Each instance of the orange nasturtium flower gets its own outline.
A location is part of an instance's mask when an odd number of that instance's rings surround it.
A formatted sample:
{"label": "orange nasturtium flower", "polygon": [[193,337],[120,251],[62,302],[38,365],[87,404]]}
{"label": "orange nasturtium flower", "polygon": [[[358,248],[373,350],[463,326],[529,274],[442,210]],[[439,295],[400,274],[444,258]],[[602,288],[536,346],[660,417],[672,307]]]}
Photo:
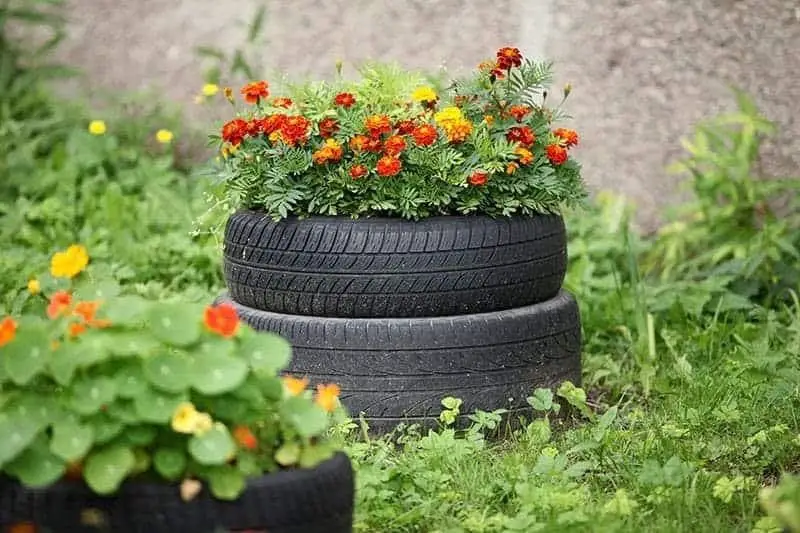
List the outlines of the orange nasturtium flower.
{"label": "orange nasturtium flower", "polygon": [[233,433],[234,438],[239,445],[244,448],[250,450],[254,450],[258,448],[258,440],[251,430],[245,426],[238,426],[234,428]]}
{"label": "orange nasturtium flower", "polygon": [[65,291],[58,291],[53,293],[48,304],[46,311],[47,316],[51,319],[57,318],[68,311],[72,302],[72,298],[71,294]]}
{"label": "orange nasturtium flower", "polygon": [[52,277],[68,278],[72,278],[76,276],[85,269],[88,264],[89,258],[86,248],[84,246],[75,244],[70,246],[64,251],[57,252],[52,256],[50,270]]}
{"label": "orange nasturtium flower", "polygon": [[17,322],[13,318],[9,317],[5,317],[0,323],[0,347],[4,346],[13,340],[16,335],[17,326]]}
{"label": "orange nasturtium flower", "polygon": [[239,319],[236,310],[231,304],[226,303],[222,303],[215,306],[209,306],[205,309],[204,318],[204,324],[209,330],[227,338],[232,337],[237,332],[239,324]]}
{"label": "orange nasturtium flower", "polygon": [[326,385],[320,384],[317,387],[317,394],[315,400],[316,403],[322,407],[325,411],[330,412],[336,409],[338,397],[340,393],[340,387],[335,384]]}
{"label": "orange nasturtium flower", "polygon": [[28,522],[19,522],[11,525],[8,530],[8,533],[35,533],[38,531],[34,523]]}
{"label": "orange nasturtium flower", "polygon": [[298,378],[290,376],[285,376],[281,379],[286,389],[291,396],[297,396],[303,393],[306,389],[309,383],[309,378]]}

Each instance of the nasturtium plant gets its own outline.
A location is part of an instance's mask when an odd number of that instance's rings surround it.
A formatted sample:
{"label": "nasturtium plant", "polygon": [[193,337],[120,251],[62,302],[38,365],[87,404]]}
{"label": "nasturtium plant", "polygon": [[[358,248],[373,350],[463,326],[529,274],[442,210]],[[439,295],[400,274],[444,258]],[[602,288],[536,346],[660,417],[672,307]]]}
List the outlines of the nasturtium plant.
{"label": "nasturtium plant", "polygon": [[[240,321],[233,306],[166,303],[123,294],[115,283],[83,276],[90,262],[85,248],[76,245],[54,255],[50,276],[67,282],[53,285],[51,294],[37,285],[20,316],[0,318],[0,470],[28,487],[45,487],[61,480],[82,480],[98,494],[114,494],[126,480],[154,479],[166,482],[206,483],[212,494],[221,499],[235,499],[245,488],[247,479],[283,468],[308,468],[332,456],[334,449],[325,438],[334,411],[340,408],[337,385],[319,385],[315,393],[308,390],[308,380],[279,374],[292,358],[288,341],[274,334],[255,332]],[[30,309],[46,309],[42,318]]]}

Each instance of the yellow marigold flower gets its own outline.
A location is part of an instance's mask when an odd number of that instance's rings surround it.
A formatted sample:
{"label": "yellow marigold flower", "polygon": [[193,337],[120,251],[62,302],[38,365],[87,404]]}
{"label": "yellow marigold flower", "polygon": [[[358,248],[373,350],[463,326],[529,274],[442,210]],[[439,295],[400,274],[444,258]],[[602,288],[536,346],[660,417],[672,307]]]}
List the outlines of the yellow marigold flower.
{"label": "yellow marigold flower", "polygon": [[285,387],[291,396],[298,396],[304,392],[309,383],[308,378],[297,378],[290,376],[286,376],[282,379]]}
{"label": "yellow marigold flower", "polygon": [[33,295],[38,295],[41,291],[41,286],[40,282],[36,279],[32,279],[28,281],[27,287],[28,291]]}
{"label": "yellow marigold flower", "polygon": [[463,118],[462,111],[458,107],[453,106],[444,108],[436,113],[435,112],[434,119],[438,125],[443,126],[448,123]]}
{"label": "yellow marigold flower", "polygon": [[54,254],[51,260],[50,272],[53,277],[72,278],[76,276],[84,270],[88,264],[89,258],[86,248],[81,245],[71,245],[65,251],[57,252]]}
{"label": "yellow marigold flower", "polygon": [[411,97],[413,101],[420,102],[431,102],[436,101],[437,97],[436,93],[432,88],[428,87],[419,87],[413,91]]}
{"label": "yellow marigold flower", "polygon": [[463,118],[459,118],[457,119],[445,122],[442,126],[444,129],[449,141],[455,143],[462,142],[471,134],[473,127],[471,122]]}
{"label": "yellow marigold flower", "polygon": [[107,130],[106,123],[102,120],[94,120],[89,123],[88,130],[92,135],[101,135],[105,134]]}
{"label": "yellow marigold flower", "polygon": [[213,421],[207,413],[198,412],[193,404],[189,402],[183,402],[178,407],[173,415],[171,422],[171,427],[175,432],[194,435],[201,434],[209,430],[213,427]]}
{"label": "yellow marigold flower", "polygon": [[327,412],[331,412],[336,408],[338,401],[338,397],[340,393],[340,387],[335,384],[325,385],[321,384],[317,386],[317,394],[315,400],[315,402]]}
{"label": "yellow marigold flower", "polygon": [[174,134],[170,130],[164,129],[159,129],[156,134],[156,139],[159,143],[163,144],[167,144],[171,143],[174,138]]}
{"label": "yellow marigold flower", "polygon": [[494,122],[494,117],[490,115],[486,115],[485,117],[484,115],[484,121],[488,126],[492,126]]}
{"label": "yellow marigold flower", "polygon": [[219,91],[219,86],[213,83],[207,83],[203,85],[201,92],[205,96],[210,97],[216,95]]}

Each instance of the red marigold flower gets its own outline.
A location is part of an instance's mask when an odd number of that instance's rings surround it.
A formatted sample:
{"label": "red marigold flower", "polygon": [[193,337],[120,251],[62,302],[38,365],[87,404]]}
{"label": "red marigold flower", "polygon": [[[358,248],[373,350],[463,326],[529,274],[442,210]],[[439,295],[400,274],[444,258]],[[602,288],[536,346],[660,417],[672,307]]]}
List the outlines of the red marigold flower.
{"label": "red marigold flower", "polygon": [[355,164],[357,165],[352,166],[349,171],[349,175],[355,180],[365,176],[369,172],[366,166],[359,164]]}
{"label": "red marigold flower", "polygon": [[285,97],[276,97],[272,102],[273,107],[289,108],[293,105],[293,101],[289,98]]}
{"label": "red marigold flower", "polygon": [[377,173],[381,176],[393,176],[399,173],[402,168],[402,162],[397,158],[389,155],[382,157],[378,160],[376,168]]}
{"label": "red marigold flower", "polygon": [[519,67],[522,63],[522,56],[520,50],[515,47],[502,47],[497,52],[497,57],[498,67],[508,70],[512,67]]}
{"label": "red marigold flower", "polygon": [[364,124],[365,127],[373,138],[376,138],[385,133],[390,133],[392,129],[391,123],[389,117],[385,115],[371,115],[366,118]]}
{"label": "red marigold flower", "polygon": [[491,76],[495,79],[503,79],[505,75],[504,68],[506,67],[502,66],[499,62],[495,64],[495,66],[491,71]]}
{"label": "red marigold flower", "polygon": [[486,184],[488,180],[488,173],[481,171],[476,171],[470,175],[468,179],[468,183],[473,186],[482,186]]}
{"label": "red marigold flower", "polygon": [[517,142],[524,146],[531,146],[535,141],[536,137],[530,128],[526,126],[515,126],[510,128],[506,135],[507,139],[512,142]]}
{"label": "red marigold flower", "polygon": [[415,143],[419,146],[423,147],[432,145],[438,139],[438,132],[436,128],[429,124],[422,124],[414,129],[412,133]]}
{"label": "red marigold flower", "polygon": [[46,311],[47,315],[50,319],[54,319],[65,313],[71,305],[72,299],[70,293],[63,291],[57,291],[52,295]]}
{"label": "red marigold flower", "polygon": [[246,134],[253,137],[258,135],[262,130],[262,123],[260,119],[254,118],[247,122],[247,127]]}
{"label": "red marigold flower", "polygon": [[17,326],[17,322],[11,317],[7,315],[0,323],[0,347],[4,346],[13,340],[16,335]]}
{"label": "red marigold flower", "polygon": [[508,112],[517,122],[522,122],[524,118],[527,114],[531,112],[531,107],[524,105],[511,105]]}
{"label": "red marigold flower", "polygon": [[330,117],[326,117],[320,121],[318,125],[320,134],[323,138],[327,138],[332,136],[339,130],[339,126],[338,121],[334,118]]}
{"label": "red marigold flower", "polygon": [[230,143],[233,145],[239,145],[248,132],[248,123],[239,117],[228,122],[223,126],[221,134],[223,141]]}
{"label": "red marigold flower", "polygon": [[399,155],[406,147],[406,141],[402,136],[398,135],[392,135],[384,141],[383,149],[386,155],[395,156]]}
{"label": "red marigold flower", "polygon": [[238,329],[239,321],[236,310],[231,304],[224,303],[214,306],[209,306],[205,309],[204,316],[204,324],[209,330],[218,334],[224,337],[232,337]]}
{"label": "red marigold flower", "polygon": [[242,88],[240,92],[244,97],[245,101],[251,104],[257,104],[261,98],[265,98],[269,96],[268,85],[266,81],[250,82]]}
{"label": "red marigold flower", "polygon": [[396,131],[397,129],[398,134],[403,135],[407,135],[412,133],[416,125],[414,120],[402,120],[395,125]]}
{"label": "red marigold flower", "polygon": [[244,448],[250,450],[256,450],[258,447],[258,440],[251,430],[245,426],[236,426],[233,431],[234,438],[239,445]]}
{"label": "red marigold flower", "polygon": [[565,148],[557,144],[551,144],[546,147],[546,153],[548,158],[553,165],[561,165],[567,160],[568,156],[567,152]]}
{"label": "red marigold flower", "polygon": [[558,128],[553,131],[553,134],[561,140],[563,145],[567,148],[577,145],[579,141],[579,137],[576,131],[571,129],[563,128]]}
{"label": "red marigold flower", "polygon": [[346,108],[352,107],[355,103],[355,97],[350,93],[344,92],[346,93],[341,93],[336,95],[334,99],[334,103],[339,106]]}
{"label": "red marigold flower", "polygon": [[285,114],[279,113],[277,114],[270,115],[260,120],[261,131],[265,134],[269,135],[281,129],[282,126],[285,122],[288,117]]}
{"label": "red marigold flower", "polygon": [[311,123],[308,119],[302,116],[288,116],[281,126],[280,133],[281,133],[281,137],[286,144],[293,146],[303,143],[306,140]]}

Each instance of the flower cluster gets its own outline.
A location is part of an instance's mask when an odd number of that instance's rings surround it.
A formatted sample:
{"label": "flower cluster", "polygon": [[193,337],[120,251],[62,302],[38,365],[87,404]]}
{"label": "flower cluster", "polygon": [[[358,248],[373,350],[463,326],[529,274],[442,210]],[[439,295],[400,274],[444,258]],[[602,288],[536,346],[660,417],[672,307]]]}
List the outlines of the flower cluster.
{"label": "flower cluster", "polygon": [[497,51],[495,60],[482,63],[470,79],[456,81],[449,89],[437,90],[415,74],[374,67],[364,71],[362,81],[297,87],[287,96],[271,98],[267,81],[251,82],[240,90],[245,109],[222,126],[217,136],[228,199],[238,207],[262,209],[277,218],[289,215],[378,215],[417,218],[439,214],[480,213],[492,215],[529,214],[554,211],[581,201],[585,195],[578,164],[569,153],[580,141],[575,130],[552,126],[561,110],[545,106],[549,66],[524,59],[518,48],[504,47]]}

